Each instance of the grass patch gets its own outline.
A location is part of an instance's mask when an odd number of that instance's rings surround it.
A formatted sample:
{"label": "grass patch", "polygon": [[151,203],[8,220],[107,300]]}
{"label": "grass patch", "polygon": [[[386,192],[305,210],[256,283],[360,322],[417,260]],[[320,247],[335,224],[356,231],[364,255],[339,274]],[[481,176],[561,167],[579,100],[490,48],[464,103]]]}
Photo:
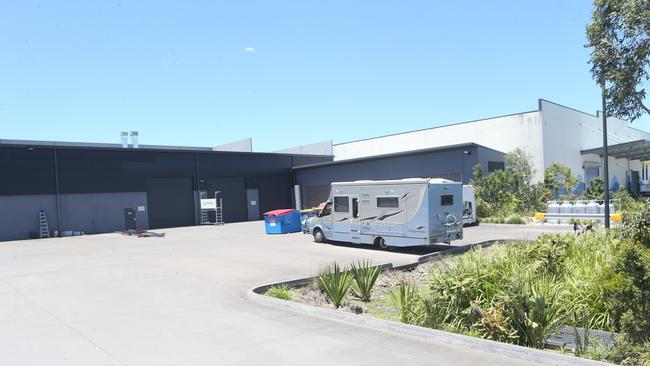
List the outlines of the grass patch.
{"label": "grass patch", "polygon": [[291,300],[294,294],[294,290],[286,284],[277,285],[273,286],[266,291],[264,295],[284,300]]}

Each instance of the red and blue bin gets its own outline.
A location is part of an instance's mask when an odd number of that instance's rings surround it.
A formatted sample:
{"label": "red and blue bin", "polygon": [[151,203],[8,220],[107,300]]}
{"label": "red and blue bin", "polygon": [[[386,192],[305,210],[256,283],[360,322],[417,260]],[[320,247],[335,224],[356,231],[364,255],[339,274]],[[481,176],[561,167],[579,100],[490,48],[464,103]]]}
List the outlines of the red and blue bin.
{"label": "red and blue bin", "polygon": [[295,209],[279,209],[264,213],[266,234],[282,234],[302,231],[300,211]]}

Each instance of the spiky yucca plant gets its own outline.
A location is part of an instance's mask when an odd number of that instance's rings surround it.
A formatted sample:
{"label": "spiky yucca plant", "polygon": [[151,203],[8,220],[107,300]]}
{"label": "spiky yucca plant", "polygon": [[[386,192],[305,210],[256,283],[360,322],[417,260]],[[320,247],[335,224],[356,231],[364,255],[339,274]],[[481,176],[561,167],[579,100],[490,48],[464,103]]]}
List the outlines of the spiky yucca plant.
{"label": "spiky yucca plant", "polygon": [[360,261],[351,266],[350,272],[351,272],[353,279],[352,286],[356,294],[364,301],[369,301],[371,296],[371,292],[381,272],[381,266],[373,266],[370,261]]}
{"label": "spiky yucca plant", "polygon": [[350,272],[344,268],[342,269],[336,262],[323,270],[319,277],[319,282],[321,289],[326,295],[330,301],[337,309],[342,303],[348,293],[352,282],[352,276]]}

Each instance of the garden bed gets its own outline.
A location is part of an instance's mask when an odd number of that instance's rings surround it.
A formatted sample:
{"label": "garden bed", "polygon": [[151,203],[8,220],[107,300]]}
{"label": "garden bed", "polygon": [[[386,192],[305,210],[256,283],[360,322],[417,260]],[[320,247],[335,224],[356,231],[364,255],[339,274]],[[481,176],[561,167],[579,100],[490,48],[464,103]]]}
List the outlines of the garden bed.
{"label": "garden bed", "polygon": [[[649,252],[635,240],[622,239],[621,230],[585,234],[546,235],[530,244],[517,242],[472,250],[465,254],[435,256],[433,260],[402,268],[383,270],[380,274],[367,262],[357,263],[351,267],[329,266],[318,276],[300,282],[298,286],[272,286],[265,294],[303,304],[361,316],[395,321],[495,341],[542,349],[552,347],[581,356],[631,364],[643,364],[650,356],[650,344],[644,341],[647,320],[642,313],[647,289],[634,287],[650,268],[644,261]],[[617,337],[616,332],[631,329],[624,337]],[[640,318],[630,323],[629,316]],[[623,339],[613,347],[614,339]],[[596,338],[607,339],[605,343]]]}

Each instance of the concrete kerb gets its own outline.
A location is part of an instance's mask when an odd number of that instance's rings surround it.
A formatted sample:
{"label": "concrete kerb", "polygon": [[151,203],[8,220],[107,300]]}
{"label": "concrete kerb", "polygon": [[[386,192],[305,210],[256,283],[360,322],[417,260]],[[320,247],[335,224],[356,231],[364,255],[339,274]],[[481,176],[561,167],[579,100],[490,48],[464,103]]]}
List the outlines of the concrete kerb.
{"label": "concrete kerb", "polygon": [[[330,309],[275,298],[263,295],[271,286],[286,285],[292,287],[307,285],[314,277],[298,279],[258,286],[247,291],[247,296],[252,300],[258,303],[342,323],[351,324],[377,330],[397,333],[433,343],[443,343],[456,346],[461,346],[479,350],[485,352],[503,355],[511,358],[551,365],[561,366],[576,365],[592,366],[599,365],[611,365],[608,363],[595,361],[545,350],[541,350],[468,336],[386,320]],[[499,242],[506,242],[506,240],[491,240],[485,242],[454,248],[443,252],[426,255],[419,258],[417,262],[396,267],[391,264],[382,264],[383,270],[404,270],[413,268],[425,262],[442,259],[445,255],[462,253],[476,247],[487,247]]]}

